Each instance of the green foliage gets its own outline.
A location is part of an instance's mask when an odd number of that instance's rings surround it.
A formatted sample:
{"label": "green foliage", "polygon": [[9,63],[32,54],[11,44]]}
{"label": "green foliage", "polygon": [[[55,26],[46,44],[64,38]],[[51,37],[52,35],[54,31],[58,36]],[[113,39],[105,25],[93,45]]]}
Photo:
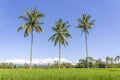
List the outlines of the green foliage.
{"label": "green foliage", "polygon": [[[91,68],[105,68],[106,66],[105,62],[100,59],[98,59],[96,60],[91,57],[88,57],[88,61],[89,65],[88,63],[90,69]],[[79,61],[75,66],[75,68],[87,68],[87,63],[86,65],[87,60],[85,59],[80,59]],[[115,66],[111,67],[114,68],[114,67]]]}
{"label": "green foliage", "polygon": [[120,69],[117,69],[111,68],[109,69],[60,69],[62,70],[54,69],[34,69],[30,70],[26,69],[17,69],[19,70],[13,69],[5,69],[7,70],[1,69],[0,72],[0,80],[119,80],[120,78]]}
{"label": "green foliage", "polygon": [[91,29],[94,24],[95,20],[90,21],[91,16],[89,15],[83,14],[82,18],[79,18],[77,19],[79,23],[78,27],[77,25],[76,28],[81,28],[83,33],[83,31],[89,34],[89,31],[87,30]]}
{"label": "green foliage", "polygon": [[52,27],[52,30],[56,33],[50,37],[49,40],[50,42],[50,40],[55,43],[54,44],[55,47],[57,43],[60,42],[60,44],[64,45],[64,46],[68,45],[68,43],[66,39],[67,38],[71,38],[71,36],[68,31],[68,28],[71,26],[66,24],[68,24],[68,22],[63,22],[62,19],[59,19],[56,23],[55,27]]}
{"label": "green foliage", "polygon": [[11,63],[0,63],[0,68],[5,69],[12,69],[17,67],[13,64]]}
{"label": "green foliage", "polygon": [[26,10],[23,12],[27,15],[25,16],[20,16],[19,19],[22,19],[27,22],[25,23],[21,26],[19,27],[17,31],[20,31],[22,29],[26,29],[24,33],[24,37],[28,36],[29,34],[35,30],[38,32],[44,32],[44,31],[41,27],[40,25],[44,23],[42,22],[40,22],[39,19],[40,18],[44,17],[44,14],[40,13],[35,7],[34,10],[28,11],[30,10]]}
{"label": "green foliage", "polygon": [[[72,64],[67,62],[64,62],[60,64],[60,67],[63,68],[73,68],[73,65]],[[54,64],[51,65],[51,68],[58,68],[59,64],[59,62],[58,61],[54,61]]]}

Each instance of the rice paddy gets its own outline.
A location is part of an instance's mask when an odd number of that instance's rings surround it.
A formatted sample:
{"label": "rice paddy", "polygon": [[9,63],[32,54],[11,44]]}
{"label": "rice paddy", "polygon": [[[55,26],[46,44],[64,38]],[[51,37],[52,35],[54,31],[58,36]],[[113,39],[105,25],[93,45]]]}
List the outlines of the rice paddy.
{"label": "rice paddy", "polygon": [[31,69],[33,70],[25,69],[1,69],[0,72],[0,80],[120,80],[120,69],[111,68],[107,69],[74,69],[70,68],[72,69],[60,69],[62,70],[54,69]]}

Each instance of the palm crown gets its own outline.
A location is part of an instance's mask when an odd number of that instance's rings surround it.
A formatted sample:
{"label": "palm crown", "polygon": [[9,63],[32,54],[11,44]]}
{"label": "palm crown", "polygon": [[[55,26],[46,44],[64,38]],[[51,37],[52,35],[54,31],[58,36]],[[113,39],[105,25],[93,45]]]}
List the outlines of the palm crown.
{"label": "palm crown", "polygon": [[57,46],[55,45],[59,42],[63,45],[65,46],[68,45],[68,41],[67,43],[66,38],[70,37],[71,39],[71,36],[68,32],[68,28],[71,26],[66,24],[68,24],[68,22],[64,22],[63,24],[62,19],[60,19],[57,23],[56,21],[56,26],[51,28],[53,29],[52,30],[56,33],[50,37],[49,40],[53,40],[51,41],[54,42],[54,46]]}
{"label": "palm crown", "polygon": [[79,26],[78,24],[77,28],[82,28],[83,30],[81,31],[87,32],[89,34],[88,28],[89,29],[91,29],[94,24],[95,20],[89,21],[91,17],[90,15],[83,14],[82,18],[78,18]]}
{"label": "palm crown", "polygon": [[35,9],[30,12],[31,11],[25,10],[24,13],[28,16],[21,16],[18,18],[25,20],[26,22],[26,23],[19,27],[18,30],[18,31],[22,29],[26,28],[24,35],[24,37],[28,36],[29,34],[29,33],[33,32],[34,28],[37,32],[44,32],[44,31],[41,27],[40,25],[44,23],[43,22],[39,22],[39,18],[44,17],[44,14],[43,14],[38,11],[37,11],[36,7]]}

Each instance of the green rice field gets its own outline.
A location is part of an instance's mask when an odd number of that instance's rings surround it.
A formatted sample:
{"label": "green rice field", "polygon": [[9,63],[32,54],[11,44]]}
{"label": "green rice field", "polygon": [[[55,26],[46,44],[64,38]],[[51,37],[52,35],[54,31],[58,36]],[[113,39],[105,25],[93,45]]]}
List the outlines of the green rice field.
{"label": "green rice field", "polygon": [[31,69],[33,70],[25,69],[17,69],[19,70],[15,69],[0,69],[0,80],[120,80],[120,69],[109,68],[107,69],[74,69],[70,68],[72,69],[60,69],[62,70],[54,69]]}

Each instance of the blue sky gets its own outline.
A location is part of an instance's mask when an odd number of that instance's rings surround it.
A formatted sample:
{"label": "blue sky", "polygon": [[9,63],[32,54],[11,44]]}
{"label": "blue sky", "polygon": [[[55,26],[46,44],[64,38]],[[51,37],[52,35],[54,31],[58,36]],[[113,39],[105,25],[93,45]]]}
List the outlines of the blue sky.
{"label": "blue sky", "polygon": [[60,18],[62,18],[64,22],[65,21],[69,21],[70,25],[71,23],[71,29],[70,27],[69,31],[72,36],[72,39],[68,39],[69,44],[70,45],[66,47],[62,46],[62,57],[69,60],[74,61],[78,60],[81,58],[85,58],[85,48],[84,33],[81,37],[81,31],[79,30],[74,27],[78,25],[77,18],[80,18],[84,12],[85,13],[91,15],[91,19],[93,20],[95,19],[96,20],[95,24],[91,30],[89,31],[90,33],[88,36],[88,40],[89,56],[91,56],[96,59],[98,58],[102,58],[103,59],[107,56],[114,57],[118,55],[120,55],[120,35],[119,37],[120,31],[120,0],[70,0],[0,0],[0,60],[17,59],[25,59],[29,60],[30,47],[30,43],[31,37],[29,36],[25,38],[23,37],[24,35],[24,29],[23,31],[17,32],[17,28],[24,23],[24,21],[17,18],[21,15],[24,15],[24,10],[33,8],[36,6],[39,11],[45,14],[45,18],[39,19],[45,24],[41,25],[45,31],[45,32],[39,34],[35,32],[34,35],[33,56],[34,59],[52,58],[57,57],[58,57],[58,46],[54,47],[53,43],[52,42],[48,42],[49,37],[54,33],[51,29],[51,26],[54,26],[56,21]]}

